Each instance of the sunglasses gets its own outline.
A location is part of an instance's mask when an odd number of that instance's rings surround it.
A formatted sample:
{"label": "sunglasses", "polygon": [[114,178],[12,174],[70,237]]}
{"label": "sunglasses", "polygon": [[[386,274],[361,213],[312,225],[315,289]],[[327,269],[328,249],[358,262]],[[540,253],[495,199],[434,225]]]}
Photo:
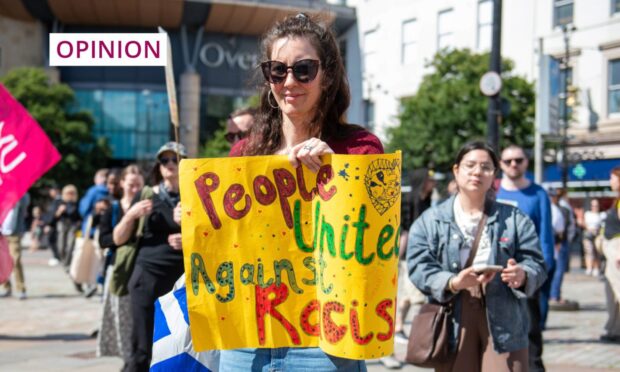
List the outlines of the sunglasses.
{"label": "sunglasses", "polygon": [[300,83],[306,83],[310,82],[316,78],[320,65],[320,61],[311,59],[305,59],[295,62],[292,66],[288,66],[284,63],[277,61],[270,61],[262,62],[260,66],[265,79],[272,84],[279,84],[285,80],[290,68],[291,71],[295,80]]}
{"label": "sunglasses", "polygon": [[230,132],[226,133],[224,137],[225,137],[226,141],[227,141],[232,144],[244,138],[248,135],[248,132],[245,132],[242,131],[238,132]]}
{"label": "sunglasses", "polygon": [[174,164],[178,164],[177,158],[175,157],[162,157],[158,159],[158,162],[162,165],[166,166],[169,162],[172,162]]}
{"label": "sunglasses", "polygon": [[514,161],[517,165],[521,165],[525,159],[523,158],[514,158],[512,159],[503,159],[501,160],[504,164],[508,166],[509,165]]}

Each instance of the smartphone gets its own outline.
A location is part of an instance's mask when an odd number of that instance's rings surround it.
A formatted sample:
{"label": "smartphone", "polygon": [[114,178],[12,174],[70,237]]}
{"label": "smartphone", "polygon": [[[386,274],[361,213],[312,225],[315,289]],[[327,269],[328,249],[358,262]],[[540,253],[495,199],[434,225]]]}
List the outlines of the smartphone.
{"label": "smartphone", "polygon": [[492,272],[501,272],[504,268],[504,267],[500,265],[496,265],[482,264],[483,265],[478,265],[474,266],[474,272],[477,274],[484,274]]}

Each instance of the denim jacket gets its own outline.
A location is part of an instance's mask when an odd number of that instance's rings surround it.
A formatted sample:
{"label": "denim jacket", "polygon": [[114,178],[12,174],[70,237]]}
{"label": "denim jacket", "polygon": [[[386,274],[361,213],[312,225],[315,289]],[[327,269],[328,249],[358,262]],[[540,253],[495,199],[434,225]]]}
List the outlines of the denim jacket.
{"label": "denim jacket", "polygon": [[[508,287],[501,279],[499,273],[485,286],[485,300],[488,326],[495,350],[499,353],[514,351],[528,347],[529,318],[526,301],[527,297],[532,296],[546,279],[546,269],[534,225],[530,219],[516,208],[493,201],[487,209],[488,217],[486,224],[492,249],[489,263],[506,267],[508,259],[514,258],[526,273],[526,282],[521,288],[515,289]],[[456,349],[460,326],[460,295],[447,290],[448,280],[462,270],[459,251],[463,244],[464,238],[456,223],[453,210],[454,196],[441,204],[428,210],[414,222],[409,234],[407,250],[408,273],[411,280],[423,293],[430,297],[431,302],[445,303],[455,298],[450,343],[452,351]]]}

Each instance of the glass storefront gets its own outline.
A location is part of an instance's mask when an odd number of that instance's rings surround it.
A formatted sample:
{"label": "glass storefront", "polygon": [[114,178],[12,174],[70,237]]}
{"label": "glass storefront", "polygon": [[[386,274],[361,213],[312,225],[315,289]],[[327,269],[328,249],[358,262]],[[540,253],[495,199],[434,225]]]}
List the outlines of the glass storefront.
{"label": "glass storefront", "polygon": [[159,147],[171,139],[171,127],[169,119],[169,112],[166,92],[149,90],[77,89],[75,90],[76,98],[75,109],[91,112],[95,122],[93,132],[96,137],[106,137],[111,147],[113,158],[119,160],[149,160],[153,159]]}

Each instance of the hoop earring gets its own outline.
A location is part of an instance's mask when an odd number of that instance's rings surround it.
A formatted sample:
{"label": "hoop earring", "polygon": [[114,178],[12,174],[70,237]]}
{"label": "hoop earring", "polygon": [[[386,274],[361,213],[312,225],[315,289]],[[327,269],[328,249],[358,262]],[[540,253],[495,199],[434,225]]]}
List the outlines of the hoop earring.
{"label": "hoop earring", "polygon": [[[270,89],[268,95],[267,99],[269,106],[273,108],[274,109],[278,109],[280,108],[276,100],[276,104],[274,106],[272,103],[270,98],[273,94],[271,90]],[[273,97],[274,101],[275,101],[275,96]]]}

